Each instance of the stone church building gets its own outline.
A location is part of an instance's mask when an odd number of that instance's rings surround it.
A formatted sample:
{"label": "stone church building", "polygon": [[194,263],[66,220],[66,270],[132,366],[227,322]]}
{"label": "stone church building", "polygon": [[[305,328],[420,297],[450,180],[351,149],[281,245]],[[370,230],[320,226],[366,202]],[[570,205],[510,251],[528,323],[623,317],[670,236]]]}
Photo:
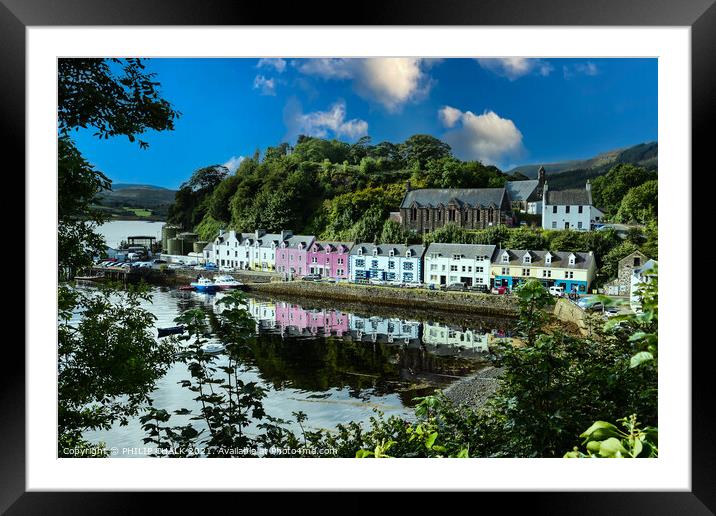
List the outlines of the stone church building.
{"label": "stone church building", "polygon": [[408,182],[407,190],[400,207],[400,217],[403,228],[421,233],[429,232],[449,224],[468,229],[483,229],[491,226],[508,225],[512,220],[511,201],[506,188],[427,189],[411,190]]}

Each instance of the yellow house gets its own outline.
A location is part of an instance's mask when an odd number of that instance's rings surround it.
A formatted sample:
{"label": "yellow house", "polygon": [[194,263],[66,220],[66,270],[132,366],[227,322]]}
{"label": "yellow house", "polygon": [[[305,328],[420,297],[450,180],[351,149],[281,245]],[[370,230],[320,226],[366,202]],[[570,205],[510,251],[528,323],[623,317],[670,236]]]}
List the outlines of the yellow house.
{"label": "yellow house", "polygon": [[511,289],[530,278],[539,279],[546,287],[553,286],[562,286],[565,292],[586,293],[595,276],[596,264],[593,252],[566,252],[501,249],[494,255],[490,273],[493,286],[504,286]]}

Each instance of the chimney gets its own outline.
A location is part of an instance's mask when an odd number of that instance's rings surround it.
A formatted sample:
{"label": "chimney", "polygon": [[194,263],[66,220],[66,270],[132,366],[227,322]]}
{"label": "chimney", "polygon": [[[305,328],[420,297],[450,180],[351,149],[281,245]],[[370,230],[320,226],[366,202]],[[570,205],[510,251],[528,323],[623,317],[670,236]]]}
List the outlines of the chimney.
{"label": "chimney", "polygon": [[291,230],[282,230],[281,233],[281,240],[283,241],[293,236],[293,234]]}
{"label": "chimney", "polygon": [[223,229],[219,229],[219,231],[218,236],[222,236],[224,234],[225,230],[222,228]]}
{"label": "chimney", "polygon": [[539,170],[538,171],[538,177],[539,185],[543,185],[545,181],[545,171],[544,166],[540,166]]}
{"label": "chimney", "polygon": [[409,180],[405,182],[406,192],[410,192],[411,190],[411,184],[410,180]]}
{"label": "chimney", "polygon": [[257,240],[267,232],[263,229],[256,229],[255,232],[255,239]]}

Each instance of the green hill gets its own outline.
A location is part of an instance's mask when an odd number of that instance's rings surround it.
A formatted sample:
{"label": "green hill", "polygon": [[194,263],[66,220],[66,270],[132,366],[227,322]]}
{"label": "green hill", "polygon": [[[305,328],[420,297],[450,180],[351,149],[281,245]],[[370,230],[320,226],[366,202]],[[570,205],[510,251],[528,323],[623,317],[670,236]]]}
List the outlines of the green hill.
{"label": "green hill", "polygon": [[658,142],[648,142],[626,148],[611,150],[583,160],[572,160],[542,165],[538,164],[518,166],[507,173],[520,173],[530,178],[536,178],[539,167],[544,166],[546,175],[550,186],[559,189],[578,187],[583,186],[587,179],[592,179],[606,173],[613,166],[622,163],[628,163],[640,166],[650,170],[656,170],[658,166]]}
{"label": "green hill", "polygon": [[174,201],[176,191],[158,186],[137,184],[117,183],[112,185],[112,190],[103,191],[96,199],[96,204],[107,211],[114,218],[122,218],[154,220],[165,220],[167,216],[169,207]]}

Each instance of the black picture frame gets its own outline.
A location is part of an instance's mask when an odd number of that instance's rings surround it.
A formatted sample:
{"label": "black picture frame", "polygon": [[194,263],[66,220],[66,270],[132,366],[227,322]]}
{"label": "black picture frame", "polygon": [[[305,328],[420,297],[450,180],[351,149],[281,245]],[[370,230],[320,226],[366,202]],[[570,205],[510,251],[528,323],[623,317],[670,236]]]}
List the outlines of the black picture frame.
{"label": "black picture frame", "polygon": [[[25,121],[25,29],[30,26],[172,25],[422,25],[683,26],[691,27],[692,75],[692,170],[712,171],[710,144],[706,129],[714,118],[716,98],[716,7],[713,0],[603,0],[577,3],[571,0],[452,0],[444,2],[421,0],[390,0],[363,2],[352,7],[334,2],[288,3],[279,7],[267,3],[219,0],[0,0],[0,60],[3,72],[0,81],[0,129],[4,149],[24,149]],[[692,348],[692,492],[580,493],[480,494],[482,504],[498,496],[503,511],[525,503],[532,513],[567,514],[713,514],[716,509],[716,483],[712,476],[716,459],[711,412],[708,349],[711,338]],[[177,498],[185,511],[204,508],[204,501],[187,493],[172,493],[164,495],[113,493],[25,493],[25,358],[22,349],[5,347],[5,359],[9,365],[0,376],[0,416],[2,420],[3,450],[0,466],[0,510],[9,514],[42,514],[129,512],[147,511],[152,503],[164,503],[168,495]],[[372,503],[355,494],[356,506],[370,507]],[[277,504],[285,500],[271,495],[271,511],[280,510]],[[19,167],[24,170],[24,153],[16,152]],[[294,495],[286,502],[295,508],[297,502]],[[687,207],[676,207],[681,214],[690,212]],[[411,499],[422,504],[422,496]]]}

